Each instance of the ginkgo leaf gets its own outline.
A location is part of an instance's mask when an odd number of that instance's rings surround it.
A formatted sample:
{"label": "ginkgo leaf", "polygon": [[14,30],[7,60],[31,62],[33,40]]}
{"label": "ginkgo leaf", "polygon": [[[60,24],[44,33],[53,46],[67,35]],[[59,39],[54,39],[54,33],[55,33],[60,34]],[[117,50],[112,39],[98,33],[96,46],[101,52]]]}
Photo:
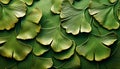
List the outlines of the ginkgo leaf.
{"label": "ginkgo leaf", "polygon": [[120,4],[119,6],[120,2],[118,2],[117,7],[117,13],[116,11],[118,19],[120,20]]}
{"label": "ginkgo leaf", "polygon": [[[60,28],[62,27],[54,25],[57,24],[59,25],[60,21],[59,16],[55,17],[51,17],[50,19],[51,19],[51,18],[55,20],[53,21],[54,20],[50,21],[52,20],[46,21],[48,22],[44,21],[47,23],[45,29],[43,26],[40,33],[39,35],[38,33],[38,36],[36,38],[38,42],[44,45],[50,45],[51,43],[51,48],[56,52],[60,52],[64,50],[69,49],[72,45],[72,41],[63,34]],[[52,27],[48,25],[50,24],[48,23],[51,23]]]}
{"label": "ginkgo leaf", "polygon": [[44,45],[48,45],[51,44],[52,49],[56,52],[60,52],[69,48],[72,46],[72,41],[68,38],[63,35],[61,31],[57,28],[54,28],[50,29],[42,29],[41,33],[37,36],[37,41]]}
{"label": "ginkgo leaf", "polygon": [[[79,69],[80,67],[80,59],[77,54],[74,54],[71,58],[65,61],[61,61],[63,62],[59,65],[55,66],[56,69]],[[58,63],[56,62],[55,62],[56,64]]]}
{"label": "ginkgo leaf", "polygon": [[31,68],[32,69],[47,69],[52,67],[53,63],[51,58],[46,58],[38,57],[33,60],[33,64]]}
{"label": "ginkgo leaf", "polygon": [[19,39],[23,39],[24,40],[29,39],[33,39],[40,31],[40,26],[38,24],[42,16],[42,12],[37,8],[29,8],[29,9],[24,20],[22,21],[21,25],[21,29],[17,37]]}
{"label": "ginkgo leaf", "polygon": [[91,33],[95,35],[99,35],[98,36],[106,34],[110,32],[110,31],[104,28],[105,27],[101,27],[101,25],[94,19],[91,21],[92,23],[91,27],[92,25],[92,29]]}
{"label": "ginkgo leaf", "polygon": [[11,1],[9,0],[0,0],[0,2],[5,3],[3,4],[7,4]]}
{"label": "ginkgo leaf", "polygon": [[[0,16],[0,30],[5,30],[3,29],[9,30],[15,26],[15,22],[16,24],[18,22],[18,18],[21,17],[23,17],[25,15],[26,11],[26,6],[22,1],[16,0],[18,1],[12,0],[8,5],[4,5],[5,6],[0,7],[1,10],[0,13],[1,11]],[[4,4],[0,4],[1,5],[2,5]]]}
{"label": "ginkgo leaf", "polygon": [[11,65],[10,62],[8,66],[7,64],[5,68],[1,67],[4,69],[6,68],[7,69],[15,69],[13,68],[18,69],[48,69],[52,67],[53,65],[53,63],[52,58],[41,57],[37,57],[33,54],[30,54],[28,58],[25,59],[25,60],[18,63],[16,62],[11,62]]}
{"label": "ginkgo leaf", "polygon": [[120,9],[117,14],[118,14],[118,18],[120,21]]}
{"label": "ginkgo leaf", "polygon": [[26,3],[28,5],[32,5],[33,1],[34,0],[20,0]]}
{"label": "ginkgo leaf", "polygon": [[46,47],[35,41],[33,45],[34,45],[33,48],[33,53],[37,56],[39,56],[43,54],[49,50],[50,49]]}
{"label": "ginkgo leaf", "polygon": [[93,16],[101,25],[109,30],[114,29],[118,29],[119,27],[119,22],[115,19],[114,10],[113,6],[108,6],[110,5],[107,6],[94,8],[92,6],[91,9],[89,11],[92,16],[93,14]]}
{"label": "ginkgo leaf", "polygon": [[24,2],[17,0],[18,1],[15,0],[11,0],[13,1],[9,3],[11,4],[8,5],[8,9],[6,5],[5,9],[6,7],[7,9],[12,11],[15,16],[19,18],[19,17],[23,17],[26,13],[27,8]]}
{"label": "ginkgo leaf", "polygon": [[13,58],[19,61],[23,60],[31,51],[32,49],[29,45],[25,44],[22,42],[16,39],[15,35],[15,31],[14,33],[10,33],[10,35],[6,37],[2,38],[4,37],[0,37],[1,41],[3,39],[4,42],[1,46],[0,44],[0,55],[10,58]]}
{"label": "ginkgo leaf", "polygon": [[111,3],[115,3],[117,0],[109,0]]}
{"label": "ginkgo leaf", "polygon": [[[43,15],[44,16],[41,20],[41,28],[42,26],[41,31],[36,38],[36,40],[40,43],[44,45],[51,45],[51,48],[56,52],[60,52],[64,50],[69,49],[72,45],[72,40],[71,40],[64,35],[61,30],[60,24],[60,20],[59,15],[55,15],[50,13],[50,9],[52,4],[50,3],[51,1],[50,0],[46,0],[45,4],[44,1],[45,0],[42,0],[38,3],[40,6],[38,7],[42,9]],[[43,3],[43,6],[41,6],[42,5]],[[47,8],[49,9],[44,9]]]}
{"label": "ginkgo leaf", "polygon": [[106,36],[102,36],[102,43],[108,46],[112,45],[117,39],[117,35],[115,33],[112,33],[108,34]]}
{"label": "ginkgo leaf", "polygon": [[90,18],[89,17],[89,15],[87,11],[86,10],[76,9],[71,5],[70,4],[68,1],[64,1],[62,6],[62,10],[60,16],[62,20],[62,27],[66,29],[67,33],[71,33],[75,35],[80,33],[81,32],[87,32],[87,33],[91,31],[91,28],[89,20],[88,21],[86,17]]}
{"label": "ginkgo leaf", "polygon": [[90,0],[80,0],[78,1],[74,1],[73,6],[78,9],[85,9],[89,6]]}
{"label": "ginkgo leaf", "polygon": [[[51,11],[56,14],[60,14],[62,8],[62,4],[64,0],[52,0],[52,4],[53,4],[51,8]],[[73,0],[69,0],[69,1],[72,5],[73,1]]]}
{"label": "ginkgo leaf", "polygon": [[114,33],[109,33],[107,34],[102,36],[101,34],[101,36],[91,35],[89,36],[88,40],[84,43],[78,46],[77,45],[76,51],[81,55],[85,57],[87,57],[85,58],[91,61],[95,60],[96,61],[100,61],[109,57],[111,52],[111,49],[105,46],[108,46],[114,43],[117,39],[117,38]]}
{"label": "ginkgo leaf", "polygon": [[71,48],[61,52],[57,53],[54,54],[54,56],[56,59],[63,60],[70,58],[74,53],[75,49],[75,43],[73,41],[73,46]]}
{"label": "ginkgo leaf", "polygon": [[90,0],[89,8],[94,8],[103,7],[107,6],[111,4],[109,1],[110,0]]}
{"label": "ginkgo leaf", "polygon": [[[69,38],[65,37],[63,33],[61,31],[59,26],[57,27],[55,26],[54,28],[54,23],[56,23],[56,21],[59,23],[61,23],[56,20],[60,20],[58,18],[60,17],[56,17],[54,21],[52,22],[53,24],[53,28],[45,28],[41,29],[41,31],[39,35],[38,35],[36,39],[37,39],[37,41],[44,45],[48,45],[51,44],[52,49],[56,52],[61,52],[59,51],[65,50],[71,47],[72,46],[72,42]],[[49,22],[48,23],[49,25]],[[49,26],[48,25],[48,27],[49,27]]]}
{"label": "ginkgo leaf", "polygon": [[53,6],[52,4],[51,10],[53,13],[60,14],[61,9],[61,5],[63,1],[64,0],[52,0]]}
{"label": "ginkgo leaf", "polygon": [[100,67],[101,65],[101,69],[105,68],[112,69],[119,69],[120,67],[120,58],[119,60],[120,56],[120,52],[119,54],[120,50],[120,40],[118,43],[114,48],[112,54],[111,52],[111,57],[107,59],[107,60],[102,63],[101,63]]}

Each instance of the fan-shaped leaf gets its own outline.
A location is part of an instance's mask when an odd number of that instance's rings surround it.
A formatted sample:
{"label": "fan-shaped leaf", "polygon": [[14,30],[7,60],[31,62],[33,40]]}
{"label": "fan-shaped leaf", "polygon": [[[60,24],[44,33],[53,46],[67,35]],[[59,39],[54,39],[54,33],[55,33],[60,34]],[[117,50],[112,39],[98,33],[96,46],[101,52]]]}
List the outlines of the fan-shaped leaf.
{"label": "fan-shaped leaf", "polygon": [[61,5],[63,1],[64,0],[52,0],[53,6],[52,4],[51,11],[54,13],[59,14],[61,10]]}
{"label": "fan-shaped leaf", "polygon": [[33,65],[31,69],[47,69],[52,67],[53,63],[51,58],[45,58],[39,57],[41,58],[37,57],[39,58],[35,58],[35,60],[33,60]]}
{"label": "fan-shaped leaf", "polygon": [[[51,8],[51,11],[56,14],[60,14],[62,8],[62,4],[64,0],[52,0],[52,4],[53,4]],[[73,1],[73,0],[69,0],[69,1],[72,5]]]}
{"label": "fan-shaped leaf", "polygon": [[77,52],[81,55],[85,56],[88,60],[93,61],[93,60],[100,61],[104,59],[105,59],[110,56],[110,52],[111,52],[110,48],[106,47],[107,46],[108,46],[114,43],[117,39],[116,35],[114,33],[111,33],[107,34],[103,36],[97,36],[93,35],[89,36],[88,40],[83,44],[78,46],[76,49]]}
{"label": "fan-shaped leaf", "polygon": [[40,26],[36,24],[40,23],[39,22],[42,16],[42,15],[41,11],[37,8],[29,8],[28,12],[25,18],[22,22],[21,24],[21,28],[20,32],[17,37],[19,39],[23,39],[24,40],[29,39],[33,39],[40,31]]}
{"label": "fan-shaped leaf", "polygon": [[9,0],[0,0],[0,2],[5,3],[3,4],[7,4],[11,1]]}
{"label": "fan-shaped leaf", "polygon": [[[0,46],[0,53],[1,55],[9,58],[13,58],[19,61],[23,60],[31,51],[32,49],[30,46],[23,43],[17,40],[15,36],[15,33],[10,33],[11,35],[7,37],[0,37],[0,41],[1,40],[3,44]],[[3,42],[4,42],[5,43],[3,43]]]}
{"label": "fan-shaped leaf", "polygon": [[118,42],[118,44],[113,48],[115,48],[111,54],[111,57],[107,59],[107,60],[102,62],[100,65],[101,69],[104,69],[102,68],[107,69],[105,68],[112,69],[119,69],[120,67],[120,58],[119,60],[120,56],[120,52],[119,54],[120,50],[120,42]]}
{"label": "fan-shaped leaf", "polygon": [[73,43],[73,45],[70,49],[57,53],[54,54],[54,56],[56,59],[63,60],[70,58],[74,53],[75,49],[75,43]]}
{"label": "fan-shaped leaf", "polygon": [[35,41],[33,45],[34,45],[33,48],[33,53],[37,56],[39,56],[43,54],[49,50],[49,48],[47,48],[44,46]]}
{"label": "fan-shaped leaf", "polygon": [[73,6],[74,4],[75,8],[80,9],[85,9],[89,6],[90,0],[80,0],[78,1],[74,1]]}
{"label": "fan-shaped leaf", "polygon": [[89,8],[95,8],[102,7],[100,8],[107,6],[111,4],[109,0],[90,0]]}
{"label": "fan-shaped leaf", "polygon": [[112,3],[113,3],[117,1],[118,0],[108,0]]}
{"label": "fan-shaped leaf", "polygon": [[119,27],[119,22],[115,19],[114,10],[113,6],[108,6],[110,5],[102,7],[97,7],[95,8],[91,7],[91,9],[89,11],[92,16],[93,14],[93,16],[101,25],[109,30],[114,29],[118,29]]}
{"label": "fan-shaped leaf", "polygon": [[[55,67],[57,69],[76,69],[80,68],[80,60],[78,56],[79,55],[74,54],[71,58],[63,62],[62,64]],[[56,62],[55,61],[55,63],[56,63]]]}
{"label": "fan-shaped leaf", "polygon": [[89,17],[89,15],[87,11],[85,10],[76,9],[70,5],[71,4],[67,1],[64,1],[62,6],[62,10],[60,16],[62,19],[62,24],[63,28],[65,28],[67,32],[67,33],[71,33],[75,35],[80,33],[78,32],[90,32],[91,31],[91,27],[89,21],[90,20],[87,20],[86,16]]}
{"label": "fan-shaped leaf", "polygon": [[32,5],[33,1],[34,0],[20,0],[26,3],[28,5]]}
{"label": "fan-shaped leaf", "polygon": [[71,47],[72,45],[72,41],[68,38],[64,36],[61,32],[59,28],[53,28],[49,29],[43,29],[39,35],[38,34],[37,41],[39,42],[43,44],[43,45],[47,45],[51,44],[52,49],[56,52],[61,52],[59,51],[65,50]]}
{"label": "fan-shaped leaf", "polygon": [[18,1],[12,0],[14,1],[10,2],[10,4],[2,6],[4,5],[2,4],[1,3],[2,7],[0,7],[1,10],[0,13],[1,11],[0,16],[0,30],[5,30],[3,29],[9,30],[15,26],[15,22],[16,24],[18,22],[18,18],[21,17],[23,17],[25,15],[26,11],[26,6],[22,1],[16,0]]}
{"label": "fan-shaped leaf", "polygon": [[117,16],[120,21],[120,0],[117,5]]}
{"label": "fan-shaped leaf", "polygon": [[[63,34],[61,30],[60,23],[60,19],[58,15],[54,15],[50,13],[50,8],[52,7],[49,7],[53,4],[50,3],[50,0],[46,0],[45,4],[44,1],[45,0],[41,0],[39,4],[43,4],[43,6],[40,5],[41,10],[42,8],[43,16],[44,16],[41,21],[41,28],[42,26],[41,31],[39,34],[36,38],[38,42],[44,45],[50,45],[51,44],[52,49],[56,52],[60,52],[64,50],[69,49],[72,45],[72,41]],[[50,6],[47,6],[48,5]]]}

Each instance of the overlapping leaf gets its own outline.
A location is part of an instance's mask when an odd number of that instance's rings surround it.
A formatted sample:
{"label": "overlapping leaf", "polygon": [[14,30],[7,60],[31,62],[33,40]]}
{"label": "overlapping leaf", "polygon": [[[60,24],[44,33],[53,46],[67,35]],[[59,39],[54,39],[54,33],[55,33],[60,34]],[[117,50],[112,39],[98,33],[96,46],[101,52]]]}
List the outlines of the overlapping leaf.
{"label": "overlapping leaf", "polygon": [[[56,15],[52,16],[54,15],[50,13],[50,9],[44,9],[44,7],[50,8],[50,6],[45,6],[47,5],[41,2],[38,4],[42,4],[41,3],[45,5],[41,6],[39,7],[41,7],[43,12],[44,12],[43,15],[44,16],[42,20],[41,25],[42,26],[41,31],[37,37],[38,38],[36,38],[38,42],[44,45],[50,45],[51,44],[52,49],[56,52],[60,52],[64,50],[69,49],[72,45],[72,41],[63,34],[61,30],[60,23],[60,19],[58,15]],[[45,2],[49,5],[53,5],[49,3],[51,1],[47,1]]]}
{"label": "overlapping leaf", "polygon": [[[18,63],[16,62],[11,61],[11,64],[7,63],[10,64],[5,67],[7,69],[48,69],[52,67],[53,66],[53,62],[51,58],[39,57],[37,57],[32,54],[30,54],[30,55],[27,59],[23,61]],[[4,60],[3,59],[3,61],[4,61]],[[3,67],[2,66],[2,68],[3,68]]]}
{"label": "overlapping leaf", "polygon": [[23,19],[21,23],[21,28],[20,32],[17,37],[19,39],[23,39],[24,40],[29,39],[33,39],[40,31],[40,26],[38,24],[42,16],[42,13],[38,8],[34,7],[29,7],[31,8],[27,8],[29,9],[27,13],[25,19],[24,17],[24,21]]}
{"label": "overlapping leaf", "polygon": [[62,20],[62,24],[63,28],[65,28],[67,32],[67,33],[71,33],[75,35],[80,33],[81,32],[87,32],[87,33],[91,31],[91,28],[90,23],[88,19],[90,19],[89,16],[88,12],[86,11],[88,10],[75,9],[69,2],[65,0],[63,3],[62,8],[62,10],[60,16]]}
{"label": "overlapping leaf", "polygon": [[20,0],[26,3],[28,5],[32,5],[33,1],[34,0]]}
{"label": "overlapping leaf", "polygon": [[[0,3],[0,13],[1,11],[0,16],[0,30],[5,30],[3,29],[9,30],[15,26],[15,22],[16,24],[18,22],[18,18],[21,17],[23,17],[25,15],[26,11],[26,5],[21,1],[19,0],[15,1],[17,0],[13,0],[7,5],[3,5],[5,4]],[[6,0],[6,2],[7,2],[7,1]]]}
{"label": "overlapping leaf", "polygon": [[90,1],[91,0],[79,0],[77,1],[78,0],[74,1],[73,5],[74,5],[75,8],[80,9],[84,9],[88,8]]}
{"label": "overlapping leaf", "polygon": [[5,3],[3,4],[7,4],[11,1],[9,0],[0,0],[0,2]]}
{"label": "overlapping leaf", "polygon": [[13,33],[14,32],[10,33],[10,35],[6,37],[0,37],[0,44],[1,42],[0,49],[0,55],[10,58],[13,58],[19,61],[23,60],[31,51],[32,49],[29,45],[25,44],[18,40],[17,40],[15,35],[17,34],[15,32]]}
{"label": "overlapping leaf", "polygon": [[37,56],[43,55],[43,54],[49,50],[50,49],[42,45],[35,41],[33,44],[33,53]]}
{"label": "overlapping leaf", "polygon": [[[104,0],[103,2],[102,1],[93,1],[93,2],[91,2],[91,6],[90,7],[91,9],[89,11],[91,15],[93,15],[94,18],[104,27],[107,28],[108,30],[111,30],[111,29],[118,29],[119,28],[119,22],[115,19],[115,15],[114,15],[114,6],[112,4],[109,4],[109,2],[107,0]],[[95,2],[97,3],[100,3],[100,6],[96,7],[97,5],[95,4]],[[105,3],[104,3],[105,2]],[[102,4],[102,5],[101,5]]]}
{"label": "overlapping leaf", "polygon": [[52,49],[56,52],[58,52],[68,49],[72,46],[72,41],[68,38],[64,36],[59,28],[61,27],[56,27],[54,28],[46,29],[42,29],[41,33],[37,36],[37,41],[44,45],[48,45],[51,44]]}
{"label": "overlapping leaf", "polygon": [[54,13],[59,14],[61,10],[61,5],[63,1],[64,0],[52,0],[53,6],[52,4],[51,11]]}
{"label": "overlapping leaf", "polygon": [[120,52],[119,54],[120,50],[120,43],[119,41],[117,45],[115,44],[116,45],[113,50],[111,54],[110,58],[109,58],[105,61],[103,61],[102,64],[101,62],[99,67],[102,69],[108,69],[106,68],[111,69],[119,69],[120,67],[120,58],[119,60],[120,56]]}
{"label": "overlapping leaf", "polygon": [[32,69],[47,69],[52,67],[53,63],[51,58],[45,58],[39,57],[41,58],[35,58],[35,60],[33,60],[33,64],[31,68]]}
{"label": "overlapping leaf", "polygon": [[85,56],[88,60],[93,61],[93,60],[100,61],[109,57],[111,52],[110,48],[109,48],[105,46],[109,46],[114,43],[117,39],[116,35],[113,33],[109,33],[107,34],[102,36],[101,34],[101,36],[91,35],[89,37],[87,41],[81,45],[77,46],[76,50],[80,55]]}
{"label": "overlapping leaf", "polygon": [[[112,32],[109,32],[113,29],[118,29],[117,32],[119,35],[119,22],[120,18],[119,5],[120,0],[38,0],[0,0],[0,30],[4,30],[5,29],[10,31],[0,31],[0,68],[3,69],[50,69],[48,68],[55,69],[80,69],[78,68],[85,69],[98,69],[96,68],[103,69],[118,69],[120,68],[119,64],[119,47],[120,43],[117,45],[113,43],[117,40],[116,34]],[[15,25],[15,23],[19,23],[21,24],[17,24],[17,32],[20,34],[13,33],[12,29]],[[61,27],[62,24],[62,27],[66,29],[67,33],[71,33],[75,35],[67,34],[66,33]],[[13,59],[9,59],[1,57],[2,56],[16,59],[17,61],[14,61]],[[18,39],[20,39],[25,40],[24,43],[19,40]],[[25,2],[27,5],[27,15],[26,12],[26,7]],[[59,16],[54,14],[60,14],[60,17]],[[63,23],[60,23],[60,18],[61,16],[61,22]],[[25,59],[24,59],[27,55],[29,56]],[[37,37],[37,35],[39,31],[39,35]],[[103,59],[107,59],[103,61],[101,61]],[[16,62],[20,60],[22,62]],[[96,61],[100,61],[102,62],[94,62]],[[23,16],[26,14],[25,18]],[[96,21],[94,22],[92,24],[92,21]],[[77,56],[79,55],[77,54],[81,55],[83,56]],[[82,32],[86,32],[87,33],[82,33]],[[31,39],[32,40],[27,40],[27,39]],[[33,3],[33,1],[37,1]],[[49,47],[47,46],[51,46],[51,48]],[[32,53],[30,53],[31,51],[32,49]],[[18,25],[21,25],[21,27],[19,26]],[[32,47],[28,46],[31,45]],[[87,58],[88,60],[84,59]],[[90,12],[91,16],[89,14]],[[50,12],[52,11],[53,13]],[[24,18],[19,18],[22,17]],[[41,27],[41,32],[40,30]],[[78,34],[81,33],[83,34]],[[85,34],[88,33],[90,34]],[[18,40],[16,37],[17,36]],[[77,47],[75,46],[78,45]],[[88,62],[91,61],[93,62]]]}
{"label": "overlapping leaf", "polygon": [[63,60],[70,58],[73,54],[74,56],[75,48],[75,43],[73,43],[73,45],[70,49],[57,53],[54,54],[54,56],[56,59]]}
{"label": "overlapping leaf", "polygon": [[[52,0],[53,6],[52,4],[51,11],[56,14],[60,14],[62,8],[62,4],[64,0]],[[72,5],[73,1],[74,0],[69,0]]]}
{"label": "overlapping leaf", "polygon": [[[53,66],[57,69],[79,69],[80,67],[80,59],[77,54],[74,54],[71,58],[67,60],[56,66]],[[53,61],[57,64],[59,62],[55,61]]]}
{"label": "overlapping leaf", "polygon": [[116,6],[117,6],[117,13],[116,11],[118,19],[120,20],[120,4],[119,6],[120,2],[119,0]]}

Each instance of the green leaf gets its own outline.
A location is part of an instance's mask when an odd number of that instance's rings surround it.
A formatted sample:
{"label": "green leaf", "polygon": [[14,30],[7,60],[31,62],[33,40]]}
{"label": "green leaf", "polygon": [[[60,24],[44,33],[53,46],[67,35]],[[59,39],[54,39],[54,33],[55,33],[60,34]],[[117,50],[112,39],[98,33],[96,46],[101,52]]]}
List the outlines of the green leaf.
{"label": "green leaf", "polygon": [[22,19],[21,28],[21,29],[17,37],[19,39],[24,39],[22,40],[31,39],[35,38],[35,37],[40,31],[40,26],[38,24],[42,16],[42,12],[37,8],[32,7],[34,8],[29,7],[31,8],[27,8],[29,9],[27,13],[25,18],[24,19],[23,21]]}
{"label": "green leaf", "polygon": [[100,63],[100,67],[103,67],[101,69],[105,68],[106,69],[106,68],[111,69],[119,69],[120,67],[120,58],[119,60],[120,56],[120,52],[119,54],[120,50],[120,40],[117,45],[115,44],[116,45],[113,50],[111,54],[111,57],[107,59],[107,60]]}
{"label": "green leaf", "polygon": [[60,16],[62,20],[62,27],[65,28],[67,33],[72,33],[74,35],[79,34],[81,32],[86,32],[87,33],[91,31],[91,28],[89,20],[87,20],[87,16],[90,20],[88,12],[86,10],[76,9],[67,1],[64,1],[62,6],[62,10]]}
{"label": "green leaf", "polygon": [[78,1],[74,1],[73,6],[78,9],[85,9],[89,7],[90,0],[80,0]]}
{"label": "green leaf", "polygon": [[37,41],[44,45],[48,45],[51,44],[52,49],[56,52],[60,52],[69,48],[72,46],[72,41],[68,38],[64,36],[58,28],[52,28],[50,29],[42,29],[41,33],[37,36]]}
{"label": "green leaf", "polygon": [[112,4],[110,2],[109,0],[90,0],[89,8],[97,8],[100,7],[98,8],[102,7],[101,8]]}
{"label": "green leaf", "polygon": [[7,4],[11,1],[9,0],[0,0],[0,2],[5,3],[3,4]]}
{"label": "green leaf", "polygon": [[89,36],[88,40],[84,43],[78,46],[77,46],[76,50],[79,54],[80,55],[84,56],[85,58],[91,61],[95,60],[96,61],[100,61],[109,57],[111,52],[111,49],[105,46],[109,46],[114,43],[117,39],[116,35],[113,33],[109,33],[107,34],[102,36],[101,34],[101,36],[91,35]]}
{"label": "green leaf", "polygon": [[98,62],[94,61],[91,62],[91,61],[85,59],[84,57],[80,56],[80,62],[81,60],[80,64],[81,62],[80,66],[81,64],[80,68],[83,69],[89,69],[87,68],[92,69],[96,69],[100,68],[101,69],[99,66]]}
{"label": "green leaf", "polygon": [[[64,0],[52,0],[52,4],[51,11],[56,14],[60,14],[62,8],[62,4]],[[72,4],[73,2],[73,0],[67,0]]]}
{"label": "green leaf", "polygon": [[120,0],[117,5],[117,13],[116,11],[118,19],[120,20],[120,4],[119,6],[120,2]]}
{"label": "green leaf", "polygon": [[118,11],[118,18],[120,21],[120,11]]}
{"label": "green leaf", "polygon": [[27,58],[23,61],[17,63],[17,62],[9,65],[4,68],[8,69],[48,69],[52,67],[53,63],[52,59],[50,58],[41,57],[37,57],[32,54],[30,54],[28,58]]}
{"label": "green leaf", "polygon": [[74,53],[75,49],[75,43],[73,41],[73,45],[70,49],[57,53],[55,53],[54,56],[56,59],[63,60],[70,58]]}
{"label": "green leaf", "polygon": [[[50,11],[50,7],[52,4],[50,4],[50,0],[47,0],[44,4],[44,0],[43,1],[41,0],[41,2],[37,4],[42,4],[44,5],[39,7],[42,8],[43,16],[43,18],[41,20],[41,28],[42,26],[41,31],[36,38],[38,42],[44,45],[51,45],[51,48],[56,52],[60,52],[64,50],[69,49],[72,45],[72,41],[63,34],[61,30],[60,23],[60,19],[58,15],[51,14]],[[47,6],[48,4],[49,6]]]}
{"label": "green leaf", "polygon": [[30,53],[32,49],[29,45],[25,44],[22,42],[16,39],[15,35],[15,31],[14,33],[10,33],[10,35],[5,37],[0,37],[0,41],[1,40],[3,44],[1,45],[0,46],[0,55],[10,58],[13,58],[19,61],[23,61],[21,60],[25,59],[26,56]]}
{"label": "green leaf", "polygon": [[39,58],[40,57],[36,58],[33,60],[33,64],[31,69],[47,69],[52,67],[53,63],[51,58],[43,58],[41,57]]}
{"label": "green leaf", "polygon": [[26,11],[26,6],[23,2],[18,0],[16,1],[12,0],[14,1],[12,1],[7,5],[0,4],[1,5],[0,9],[1,9],[0,13],[1,11],[0,16],[0,30],[5,30],[3,29],[9,30],[15,26],[15,22],[16,24],[18,22],[18,18],[21,17],[23,17],[25,15]]}
{"label": "green leaf", "polygon": [[28,5],[32,5],[33,1],[34,0],[20,0],[26,3]]}
{"label": "green leaf", "polygon": [[16,64],[16,61],[15,60],[11,60],[7,58],[0,56],[0,68],[3,69],[10,67]]}
{"label": "green leaf", "polygon": [[[79,55],[74,54],[70,59],[63,62],[61,62],[63,63],[54,67],[57,69],[79,69],[80,67],[80,60],[78,56]],[[56,63],[56,62],[55,61],[55,63]]]}
{"label": "green leaf", "polygon": [[33,48],[33,53],[37,56],[43,55],[43,54],[49,50],[50,49],[42,45],[35,41],[33,45],[34,45]]}
{"label": "green leaf", "polygon": [[92,16],[93,14],[93,16],[101,25],[109,30],[116,29],[120,28],[119,27],[119,23],[115,18],[114,11],[114,7],[110,5],[107,6],[94,8],[92,7],[89,11]]}
{"label": "green leaf", "polygon": [[46,2],[43,1],[45,0],[42,0],[35,5],[38,5],[40,9],[41,7],[43,14],[43,16],[40,22],[41,24],[41,28],[42,26],[41,31],[37,37],[36,38],[38,42],[44,45],[50,45],[51,44],[52,49],[56,52],[61,52],[59,51],[65,50],[71,47],[72,45],[72,41],[63,34],[61,30],[60,23],[60,19],[58,15],[51,14],[51,13],[50,9],[52,5],[50,0],[46,0]]}
{"label": "green leaf", "polygon": [[110,31],[106,29],[103,27],[102,28],[100,24],[99,26],[99,24],[94,18],[91,23],[92,23],[91,27],[92,25],[92,29],[91,33],[95,35],[100,35],[98,36],[103,35],[109,33]]}
{"label": "green leaf", "polygon": [[52,0],[53,6],[52,4],[51,10],[53,13],[60,14],[61,9],[61,5],[63,1],[64,0]]}
{"label": "green leaf", "polygon": [[19,17],[23,17],[26,13],[26,11],[27,9],[25,4],[21,1],[17,0],[17,1],[14,0],[11,2],[10,3],[8,6],[8,9],[6,5],[5,9],[6,8],[10,11],[12,11],[15,16],[19,18]]}
{"label": "green leaf", "polygon": [[111,3],[115,3],[117,0],[109,0]]}

